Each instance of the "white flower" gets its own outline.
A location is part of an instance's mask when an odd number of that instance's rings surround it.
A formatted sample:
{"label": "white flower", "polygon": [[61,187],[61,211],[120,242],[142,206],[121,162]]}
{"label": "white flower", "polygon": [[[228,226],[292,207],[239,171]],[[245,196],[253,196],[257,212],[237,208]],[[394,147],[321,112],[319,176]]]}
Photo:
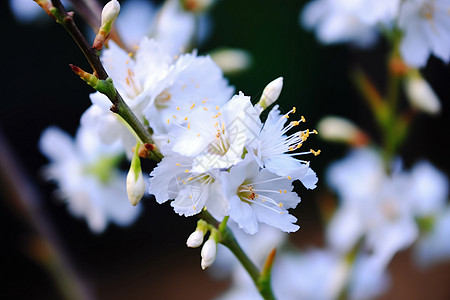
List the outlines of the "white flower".
{"label": "white flower", "polygon": [[212,59],[220,68],[225,74],[234,74],[243,71],[247,69],[251,66],[252,62],[252,57],[250,53],[244,50],[235,48],[220,48],[208,53]]}
{"label": "white flower", "polygon": [[434,218],[432,229],[419,239],[418,243],[414,249],[414,258],[417,263],[422,266],[428,266],[446,260],[450,259],[450,242],[449,238],[450,234],[450,208],[448,207],[444,210],[437,214]]}
{"label": "white flower", "polygon": [[40,142],[40,149],[47,156],[51,162],[45,169],[45,174],[48,179],[58,182],[60,196],[67,201],[69,211],[76,216],[85,218],[91,230],[98,233],[102,232],[110,221],[123,226],[128,225],[134,221],[139,214],[141,208],[131,206],[127,199],[127,195],[125,182],[126,175],[114,169],[123,154],[118,144],[108,146],[101,144],[88,128],[80,127],[73,142],[71,137],[59,129],[50,126],[42,135]]}
{"label": "white flower", "polygon": [[376,40],[377,34],[377,25],[381,24],[390,26],[397,14],[400,0],[315,0],[307,4],[301,16],[301,20],[304,26],[309,29],[315,29],[318,39],[324,44],[349,42],[354,43],[360,46],[370,46]]}
{"label": "white flower", "polygon": [[327,227],[327,239],[332,247],[344,253],[348,253],[356,244],[360,238],[365,237],[365,244],[367,248],[372,250],[373,254],[381,265],[386,266],[395,253],[411,245],[418,238],[418,228],[415,218],[426,216],[442,208],[448,191],[445,177],[428,164],[422,163],[416,165],[411,172],[395,171],[390,175],[386,174],[381,158],[373,151],[366,149],[360,149],[353,152],[345,159],[332,165],[328,173],[328,177],[331,187],[335,189],[340,197],[341,205]]}
{"label": "white flower", "polygon": [[312,153],[318,154],[319,152],[312,151],[300,153],[295,151],[301,147],[309,135],[317,132],[308,130],[302,131],[298,131],[286,136],[286,133],[294,127],[298,126],[304,119],[290,121],[286,128],[284,125],[289,119],[289,114],[295,112],[295,108],[286,114],[281,115],[277,104],[270,112],[264,125],[257,138],[253,140],[249,148],[250,154],[254,156],[261,167],[265,167],[270,171],[281,176],[288,176],[301,181],[305,187],[312,189],[316,187],[317,177],[313,170],[309,166],[309,162],[297,160],[293,156]]}
{"label": "white flower", "polygon": [[354,145],[363,145],[368,143],[368,137],[353,123],[347,119],[341,117],[329,116],[320,120],[318,126],[318,130],[320,133],[320,137],[326,140],[339,142],[343,142]]}
{"label": "white flower", "polygon": [[[179,102],[196,100],[200,102],[204,101],[211,105],[223,104],[232,92],[232,90],[223,78],[220,69],[207,57],[198,57],[194,54],[187,54],[174,61],[172,56],[168,55],[162,46],[154,41],[144,37],[134,57],[130,57],[126,52],[111,42],[109,49],[103,51],[102,60],[118,91],[142,123],[148,120],[156,133],[167,134],[167,116],[173,117],[176,113],[183,113],[177,110]],[[108,144],[120,138],[129,155],[136,140],[118,116],[111,113],[109,109],[111,104],[106,96],[98,92],[90,95],[93,105],[82,115],[82,125],[93,128],[99,134],[102,140]],[[180,116],[179,122],[183,121]]]}
{"label": "white flower", "polygon": [[200,107],[204,107],[212,111],[217,106],[221,106],[226,103],[232,95],[234,89],[229,86],[218,66],[212,61],[210,57],[198,57],[194,54],[185,54],[178,59],[173,66],[172,70],[167,74],[165,81],[165,88],[155,99],[153,105],[149,105],[144,111],[145,117],[156,134],[166,134],[174,124],[181,124],[193,113]]}
{"label": "white flower", "polygon": [[401,54],[405,62],[411,66],[416,67],[424,66],[427,62],[428,58],[431,53],[445,62],[449,62],[450,58],[450,30],[448,25],[450,20],[448,12],[450,8],[450,2],[447,0],[410,0],[408,1],[403,1],[401,6],[398,24],[404,35],[400,47]]}
{"label": "white flower", "polygon": [[231,168],[229,172],[223,172],[222,175],[224,192],[230,206],[229,212],[230,218],[234,220],[246,233],[253,234],[258,231],[258,223],[261,222],[277,228],[287,232],[293,232],[298,230],[299,226],[294,224],[298,219],[288,213],[287,209],[296,207],[300,199],[296,193],[292,191],[292,179],[276,175],[265,169],[259,170],[259,166],[253,158],[247,155],[243,162]]}
{"label": "white flower", "polygon": [[278,77],[278,78],[270,82],[264,89],[261,97],[259,101],[258,100],[258,105],[264,110],[276,101],[281,93],[283,85],[283,77]]}
{"label": "white flower", "polygon": [[171,155],[166,155],[163,159],[151,173],[149,192],[155,195],[157,203],[163,203],[171,199],[175,199],[170,204],[179,215],[191,216],[201,212],[206,205],[208,210],[216,219],[221,219],[228,214],[228,204],[223,196],[221,183],[217,171],[212,171],[201,173],[197,173],[190,171],[194,159],[173,154]]}
{"label": "white flower", "polygon": [[206,269],[208,267],[212,265],[216,257],[217,244],[214,239],[210,238],[205,243],[202,248],[201,253],[202,260],[201,261],[201,265],[202,269]]}
{"label": "white flower", "polygon": [[221,108],[219,106],[209,109],[201,103],[197,104],[201,107],[186,120],[185,126],[171,133],[172,151],[182,155],[194,158],[191,172],[205,172],[215,168],[217,169],[228,168],[242,160],[245,145],[254,139],[257,135],[260,129],[260,123],[258,114],[251,104],[250,99],[241,93],[235,96]]}

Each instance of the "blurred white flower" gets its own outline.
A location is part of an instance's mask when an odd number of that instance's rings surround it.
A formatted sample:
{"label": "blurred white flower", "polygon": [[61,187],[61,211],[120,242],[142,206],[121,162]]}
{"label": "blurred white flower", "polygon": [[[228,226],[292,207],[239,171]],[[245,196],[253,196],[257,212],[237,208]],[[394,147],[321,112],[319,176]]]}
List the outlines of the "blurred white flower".
{"label": "blurred white flower", "polygon": [[[272,288],[276,299],[291,300],[305,299],[310,300],[328,300],[337,299],[347,283],[349,283],[348,298],[358,300],[375,298],[386,289],[388,280],[386,273],[377,273],[363,256],[356,260],[353,271],[344,258],[333,252],[326,250],[312,249],[302,253],[286,253],[278,252],[272,271]],[[232,288],[216,299],[221,300],[250,299],[261,299],[260,294],[248,275],[240,265],[233,274]],[[359,294],[363,291],[367,292]]]}
{"label": "blurred white flower", "polygon": [[364,47],[369,46],[375,42],[377,35],[378,25],[391,26],[398,12],[400,0],[315,0],[306,5],[301,15],[301,21],[304,27],[308,29],[315,30],[318,38],[321,42],[326,44],[350,42]]}
{"label": "blurred white flower", "polygon": [[40,151],[49,158],[50,164],[45,167],[45,174],[47,179],[55,181],[58,185],[59,195],[67,201],[68,209],[73,215],[84,218],[93,232],[99,233],[103,231],[109,222],[124,226],[131,224],[139,214],[141,207],[134,207],[127,201],[126,180],[126,174],[115,169],[123,154],[121,147],[117,144],[107,146],[101,143],[91,130],[80,126],[74,141],[69,135],[57,128],[51,127],[43,132],[40,141]]}
{"label": "blurred white flower", "polygon": [[365,247],[372,251],[374,259],[384,268],[395,253],[411,245],[418,237],[419,231],[415,218],[435,212],[443,207],[447,194],[447,183],[445,177],[430,165],[425,163],[416,164],[412,172],[399,171],[389,175],[385,172],[382,160],[375,151],[367,149],[354,150],[347,158],[334,164],[329,168],[328,177],[330,186],[335,189],[341,201],[341,205],[328,225],[327,232],[327,240],[332,247],[343,253],[348,253],[363,236]]}
{"label": "blurred white flower", "polygon": [[400,52],[405,62],[409,65],[415,67],[422,67],[427,63],[428,57],[432,54],[447,63],[450,59],[450,28],[448,25],[450,21],[450,16],[448,12],[450,8],[450,2],[447,0],[410,0],[402,2],[398,23],[399,28],[403,31],[404,36],[400,46]]}
{"label": "blurred white flower", "polygon": [[323,139],[330,141],[338,142],[342,142],[357,146],[366,145],[369,141],[369,139],[365,133],[358,127],[353,123],[347,119],[340,117],[332,116],[328,116],[321,119],[318,125],[319,136]]}
{"label": "blurred white flower", "polygon": [[249,68],[252,63],[252,57],[250,53],[246,51],[241,49],[231,48],[219,48],[209,53],[212,59],[220,68],[225,74],[234,74],[245,70]]}
{"label": "blurred white flower", "polygon": [[225,196],[229,202],[230,208],[229,212],[230,218],[236,222],[246,233],[253,234],[258,231],[258,223],[264,223],[282,230],[286,232],[293,232],[298,230],[299,226],[294,224],[297,220],[294,216],[290,215],[287,209],[296,207],[300,200],[297,194],[293,191],[292,178],[279,176],[265,169],[259,170],[258,164],[252,157],[247,155],[244,161],[231,168],[229,172],[222,173],[222,177]]}
{"label": "blurred white flower", "polygon": [[415,260],[419,265],[424,267],[441,262],[442,261],[450,259],[450,208],[448,207],[444,210],[434,216],[433,224],[431,230],[425,233],[419,240],[414,249],[414,256]]}

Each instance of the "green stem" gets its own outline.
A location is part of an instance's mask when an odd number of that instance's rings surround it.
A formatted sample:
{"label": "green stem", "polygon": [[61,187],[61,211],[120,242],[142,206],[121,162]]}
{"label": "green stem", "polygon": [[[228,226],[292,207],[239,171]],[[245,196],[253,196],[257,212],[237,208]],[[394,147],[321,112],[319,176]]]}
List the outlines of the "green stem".
{"label": "green stem", "polygon": [[[100,60],[98,51],[92,48],[82,34],[76,25],[73,18],[73,14],[66,11],[60,0],[51,0],[55,10],[54,16],[59,24],[60,23],[72,37],[77,44],[91,66],[94,72],[94,75],[101,80],[105,80],[109,77]],[[106,95],[112,103],[111,111],[121,116],[137,134],[143,143],[154,144],[151,135],[128,106],[116,89],[115,95]],[[152,151],[155,158],[159,158],[162,156],[156,151]]]}
{"label": "green stem", "polygon": [[227,227],[225,222],[220,223],[205,210],[201,212],[200,218],[203,219],[210,224],[220,229],[221,237],[220,243],[227,247],[236,257],[248,273],[252,279],[254,283],[258,289],[262,297],[266,300],[275,300],[271,287],[270,283],[268,284],[265,280],[261,280],[262,276],[261,273],[257,267],[248,257],[238,243],[231,230]]}

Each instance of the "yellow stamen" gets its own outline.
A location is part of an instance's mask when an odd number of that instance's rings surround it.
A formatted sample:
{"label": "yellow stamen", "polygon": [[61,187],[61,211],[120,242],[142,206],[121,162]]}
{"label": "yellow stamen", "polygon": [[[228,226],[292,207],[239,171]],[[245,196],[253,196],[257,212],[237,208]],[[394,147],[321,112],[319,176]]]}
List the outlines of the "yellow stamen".
{"label": "yellow stamen", "polygon": [[313,149],[310,149],[310,151],[314,156],[318,156],[321,152],[321,150],[314,151]]}

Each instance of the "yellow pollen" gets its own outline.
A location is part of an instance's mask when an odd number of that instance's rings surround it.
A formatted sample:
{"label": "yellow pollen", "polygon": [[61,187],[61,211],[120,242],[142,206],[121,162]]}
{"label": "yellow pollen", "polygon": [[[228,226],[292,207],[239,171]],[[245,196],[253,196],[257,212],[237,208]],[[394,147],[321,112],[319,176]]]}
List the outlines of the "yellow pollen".
{"label": "yellow pollen", "polygon": [[283,203],[280,202],[278,205],[281,209],[282,205],[283,207]]}
{"label": "yellow pollen", "polygon": [[129,85],[130,85],[130,81],[128,77],[126,77],[125,80],[126,80],[126,84]]}
{"label": "yellow pollen", "polygon": [[287,190],[284,190],[284,193],[287,193]]}
{"label": "yellow pollen", "polygon": [[193,209],[196,210],[196,206],[194,204]]}
{"label": "yellow pollen", "polygon": [[170,119],[167,119],[167,124],[169,124],[170,123]]}
{"label": "yellow pollen", "polygon": [[189,171],[189,169],[187,169],[186,168],[185,173],[188,173]]}
{"label": "yellow pollen", "polygon": [[293,107],[292,112],[295,113],[296,113],[296,107]]}
{"label": "yellow pollen", "polygon": [[299,121],[292,121],[291,124],[292,126],[296,126],[299,125]]}
{"label": "yellow pollen", "polygon": [[207,111],[209,110],[205,107],[202,108],[206,111]]}
{"label": "yellow pollen", "polygon": [[190,181],[194,178],[192,177],[190,177],[186,180],[189,181]]}
{"label": "yellow pollen", "polygon": [[218,123],[217,121],[214,126],[215,128],[218,124]]}
{"label": "yellow pollen", "polygon": [[128,54],[129,57],[132,57],[133,55],[132,51],[131,53],[130,51]]}
{"label": "yellow pollen", "polygon": [[289,151],[293,151],[294,149],[292,146],[288,148]]}
{"label": "yellow pollen", "polygon": [[284,212],[279,212],[280,214],[284,214]]}
{"label": "yellow pollen", "polygon": [[283,116],[288,119],[289,117],[289,115],[287,114]]}
{"label": "yellow pollen", "polygon": [[267,199],[262,199],[262,202],[265,202],[266,200]]}
{"label": "yellow pollen", "polygon": [[177,117],[175,115],[171,116],[175,119],[177,119]]}
{"label": "yellow pollen", "polygon": [[197,137],[200,137],[200,134],[197,134]]}
{"label": "yellow pollen", "polygon": [[290,181],[292,178],[291,176],[287,176],[287,177]]}
{"label": "yellow pollen", "polygon": [[188,117],[186,117],[185,116],[184,121],[187,121]]}
{"label": "yellow pollen", "polygon": [[178,181],[182,180],[181,179],[181,177],[178,177]]}
{"label": "yellow pollen", "polygon": [[130,60],[126,60],[126,62],[124,63],[129,64]]}
{"label": "yellow pollen", "polygon": [[182,182],[183,184],[187,184],[186,183],[183,179]]}
{"label": "yellow pollen", "polygon": [[191,107],[192,110],[195,106],[195,103],[193,103]]}
{"label": "yellow pollen", "polygon": [[190,129],[190,123],[188,123],[187,128]]}
{"label": "yellow pollen", "polygon": [[280,188],[279,192],[282,193],[282,190]]}
{"label": "yellow pollen", "polygon": [[297,144],[296,148],[299,149],[301,146],[302,148],[302,145],[304,144],[301,143]]}
{"label": "yellow pollen", "polygon": [[180,107],[176,107],[177,110],[180,111]]}
{"label": "yellow pollen", "polygon": [[318,134],[318,132],[315,128],[313,131],[314,134]]}
{"label": "yellow pollen", "polygon": [[192,196],[190,194],[189,198],[192,199]]}
{"label": "yellow pollen", "polygon": [[306,122],[306,120],[304,116],[301,116],[301,120],[302,122]]}
{"label": "yellow pollen", "polygon": [[219,106],[214,107],[217,109],[215,110],[219,110]]}
{"label": "yellow pollen", "polygon": [[313,149],[310,149],[310,151],[314,156],[318,156],[321,152],[321,150],[314,151]]}
{"label": "yellow pollen", "polygon": [[203,100],[202,103],[203,104],[207,101],[205,100]]}
{"label": "yellow pollen", "polygon": [[176,166],[181,166],[181,164],[180,163],[176,163]]}

